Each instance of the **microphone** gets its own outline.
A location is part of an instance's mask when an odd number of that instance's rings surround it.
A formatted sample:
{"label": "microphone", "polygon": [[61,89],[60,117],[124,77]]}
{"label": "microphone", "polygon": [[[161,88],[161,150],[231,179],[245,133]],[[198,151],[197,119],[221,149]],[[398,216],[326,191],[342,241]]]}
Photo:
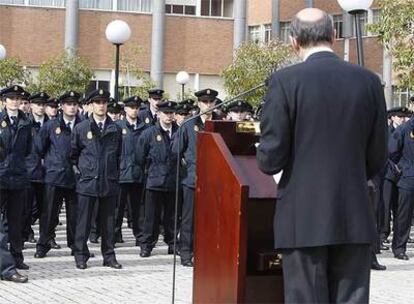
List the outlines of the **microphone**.
{"label": "microphone", "polygon": [[199,113],[183,121],[177,130],[178,134],[177,153],[176,176],[176,186],[175,207],[174,230],[174,239],[173,250],[174,254],[173,259],[173,269],[172,300],[172,304],[176,303],[175,302],[175,293],[176,271],[176,256],[177,234],[178,212],[179,193],[180,181],[180,166],[181,158],[180,154],[181,146],[180,148],[181,136],[181,130],[183,126],[196,119],[202,116],[210,113],[217,109],[234,101],[243,97],[247,96],[264,87],[268,85],[267,81],[241,93],[234,97],[224,101],[205,111]]}

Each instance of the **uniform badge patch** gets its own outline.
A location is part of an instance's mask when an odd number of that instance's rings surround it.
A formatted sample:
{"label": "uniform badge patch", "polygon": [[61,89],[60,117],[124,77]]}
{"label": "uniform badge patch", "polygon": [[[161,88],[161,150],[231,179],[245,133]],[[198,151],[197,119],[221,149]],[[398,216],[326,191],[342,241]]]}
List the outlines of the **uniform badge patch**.
{"label": "uniform badge patch", "polygon": [[150,119],[148,117],[145,119],[145,123],[148,124],[150,123]]}
{"label": "uniform badge patch", "polygon": [[199,130],[199,128],[196,124],[194,127],[194,131],[198,132]]}
{"label": "uniform badge patch", "polygon": [[414,139],[414,134],[412,130],[410,133],[410,138],[413,139]]}
{"label": "uniform badge patch", "polygon": [[161,135],[158,134],[156,137],[156,139],[158,142],[162,141],[162,139]]}
{"label": "uniform badge patch", "polygon": [[2,128],[6,128],[7,126],[7,122],[6,121],[2,121],[1,126]]}
{"label": "uniform badge patch", "polygon": [[61,135],[61,128],[59,127],[57,127],[55,131],[55,134],[59,135],[60,133]]}
{"label": "uniform badge patch", "polygon": [[125,129],[122,129],[122,134],[125,135],[127,134],[127,129],[123,128]]}
{"label": "uniform badge patch", "polygon": [[93,137],[92,133],[90,130],[87,134],[87,138],[90,139],[94,138]]}

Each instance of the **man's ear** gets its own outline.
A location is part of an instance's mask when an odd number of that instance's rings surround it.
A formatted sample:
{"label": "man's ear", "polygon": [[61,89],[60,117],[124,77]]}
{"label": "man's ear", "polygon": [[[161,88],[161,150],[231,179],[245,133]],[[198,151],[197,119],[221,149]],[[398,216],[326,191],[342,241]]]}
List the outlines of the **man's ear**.
{"label": "man's ear", "polygon": [[296,54],[299,54],[300,51],[300,47],[296,39],[297,38],[293,38],[291,35],[290,38],[291,45],[293,49]]}

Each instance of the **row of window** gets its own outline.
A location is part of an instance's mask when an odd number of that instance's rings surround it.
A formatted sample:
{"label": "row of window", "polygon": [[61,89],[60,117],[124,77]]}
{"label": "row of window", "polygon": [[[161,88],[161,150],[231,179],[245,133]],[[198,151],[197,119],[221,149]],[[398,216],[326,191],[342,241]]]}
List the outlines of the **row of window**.
{"label": "row of window", "polygon": [[[89,9],[116,10],[125,11],[148,12],[152,12],[152,4],[153,0],[80,0],[79,4],[80,8]],[[198,14],[202,16],[227,17],[233,17],[233,4],[234,0],[200,0],[201,5]],[[175,1],[180,4],[174,4],[175,0],[169,0],[166,5],[166,14],[197,15],[197,10],[194,1],[182,2],[184,1]],[[43,6],[48,7],[65,7],[65,0],[0,0],[0,4]]]}
{"label": "row of window", "polygon": [[[271,24],[264,24],[266,25],[250,26],[249,29],[249,40],[253,41],[257,43],[268,43],[271,39],[272,31]],[[361,25],[361,31],[363,36],[374,35],[376,33],[368,33],[367,28],[367,24],[372,23],[378,23],[380,18],[380,10],[372,10],[369,15],[367,11],[366,13],[361,15],[360,19]],[[343,15],[342,14],[338,15],[334,15],[332,16],[334,27],[336,31],[336,38],[340,39],[345,37],[345,33]],[[285,22],[280,22],[280,26],[279,39],[287,43],[289,42],[290,31],[290,27],[291,21]],[[355,29],[355,25],[353,22],[351,25],[353,36],[356,36]]]}

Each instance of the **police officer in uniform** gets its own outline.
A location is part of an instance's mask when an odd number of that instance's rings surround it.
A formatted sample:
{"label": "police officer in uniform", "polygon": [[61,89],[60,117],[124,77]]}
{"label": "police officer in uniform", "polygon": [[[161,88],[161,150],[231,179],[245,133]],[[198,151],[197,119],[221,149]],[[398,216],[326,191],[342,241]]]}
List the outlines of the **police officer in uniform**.
{"label": "police officer in uniform", "polygon": [[76,182],[70,159],[71,145],[71,135],[74,128],[82,120],[77,116],[80,94],[74,91],[69,91],[62,95],[59,99],[62,109],[62,114],[56,119],[48,121],[41,130],[36,144],[38,152],[44,160],[46,170],[45,179],[45,187],[44,204],[40,222],[40,235],[37,245],[37,249],[35,254],[35,258],[43,258],[51,248],[50,241],[56,227],[56,218],[59,214],[59,210],[61,206],[60,202],[65,201],[67,226],[66,232],[67,238],[67,246],[73,250],[75,229],[76,225],[76,195],[75,188]]}
{"label": "police officer in uniform", "polygon": [[31,243],[35,243],[34,233],[31,227],[39,218],[42,211],[44,184],[44,168],[41,157],[40,157],[35,148],[35,142],[38,136],[40,130],[44,123],[48,121],[48,118],[45,114],[45,105],[49,98],[48,94],[44,92],[40,92],[29,97],[31,112],[29,119],[32,125],[32,136],[33,134],[32,150],[30,154],[26,159],[26,165],[31,181],[31,186],[28,190],[26,198],[23,233],[25,241],[29,241]]}
{"label": "police officer in uniform", "polygon": [[46,106],[45,110],[46,114],[49,119],[55,119],[58,115],[59,102],[58,101],[56,98],[51,98],[46,102]]}
{"label": "police officer in uniform", "polygon": [[[385,170],[383,185],[384,216],[383,220],[381,224],[381,235],[382,247],[384,250],[387,246],[385,244],[389,243],[388,237],[389,237],[391,230],[390,226],[391,218],[391,212],[395,217],[394,210],[398,200],[398,187],[397,185],[401,172],[397,165],[390,159],[388,159]],[[388,110],[388,116],[390,121],[388,129],[388,135],[389,141],[392,141],[394,131],[399,126],[404,123],[404,119],[409,115],[410,111],[405,107],[396,107]]]}
{"label": "police officer in uniform", "polygon": [[[26,191],[30,186],[30,180],[25,163],[25,157],[30,153],[32,145],[32,137],[31,124],[29,120],[23,112],[19,110],[20,102],[22,98],[26,93],[22,87],[15,85],[1,91],[0,95],[5,103],[5,109],[0,115],[0,150],[2,150],[0,161],[0,209],[3,214],[1,217],[0,245],[1,249],[0,251],[1,275],[3,279],[10,280],[16,282],[27,282],[27,277],[19,275],[15,268],[22,269],[28,269],[28,267],[24,262],[22,251],[23,247],[22,232],[22,222]],[[10,250],[14,261],[11,260],[7,250],[7,232],[10,243]],[[6,225],[7,218],[8,232]]]}
{"label": "police officer in uniform", "polygon": [[180,126],[182,122],[189,118],[192,114],[192,110],[194,109],[194,100],[190,99],[187,99],[177,104],[175,111],[175,119],[176,123]]}
{"label": "police officer in uniform", "polygon": [[143,102],[139,96],[133,96],[123,100],[126,117],[123,120],[117,121],[117,125],[122,129],[122,151],[120,167],[120,176],[119,180],[120,186],[120,193],[116,213],[115,241],[119,243],[123,243],[122,232],[122,226],[125,208],[127,205],[132,218],[132,225],[133,233],[136,239],[137,246],[141,243],[144,215],[144,205],[142,201],[142,196],[144,177],[143,168],[136,162],[135,153],[135,149],[138,143],[138,139],[146,127],[144,123],[138,120],[138,113],[140,106]]}
{"label": "police officer in uniform", "polygon": [[138,119],[143,122],[148,126],[154,125],[157,121],[158,107],[158,103],[160,103],[163,97],[164,91],[160,89],[152,89],[148,90],[148,92],[149,96],[148,101],[148,106],[139,111]]}
{"label": "police officer in uniform", "polygon": [[158,239],[159,233],[159,227],[161,220],[161,211],[164,207],[163,219],[164,235],[164,241],[168,246],[168,253],[173,255],[174,233],[175,186],[176,180],[176,162],[171,151],[171,139],[177,129],[177,125],[173,122],[176,103],[171,101],[166,101],[158,104],[159,116],[159,121],[153,126],[145,130],[140,137],[137,147],[137,163],[142,167],[148,167],[148,175],[146,183],[145,208],[145,213],[144,228],[140,256],[143,257],[149,257],[154,246]]}
{"label": "police officer in uniform", "polygon": [[399,126],[393,133],[389,141],[389,156],[395,170],[400,176],[397,183],[398,191],[398,199],[393,203],[396,203],[394,209],[392,249],[395,258],[403,260],[409,260],[406,251],[407,244],[411,228],[411,222],[414,205],[414,147],[414,120],[412,117],[408,122]]}
{"label": "police officer in uniform", "polygon": [[120,114],[122,110],[122,109],[121,105],[116,102],[114,98],[111,97],[109,102],[108,105],[108,115],[114,122],[119,120],[120,118]]}
{"label": "police officer in uniform", "polygon": [[[193,248],[194,196],[196,169],[196,156],[197,132],[204,129],[205,121],[218,118],[214,111],[200,117],[181,126],[180,133],[174,136],[173,151],[176,155],[180,150],[181,163],[184,171],[181,183],[183,187],[183,202],[180,229],[180,238],[179,242],[181,262],[182,266],[193,267]],[[215,106],[218,92],[212,89],[206,89],[194,93],[198,98],[198,105],[201,113],[209,110]]]}
{"label": "police officer in uniform", "polygon": [[75,255],[76,267],[80,269],[86,269],[89,256],[87,241],[91,226],[92,212],[95,204],[99,204],[98,216],[102,238],[101,250],[104,261],[102,265],[117,269],[123,268],[117,261],[114,250],[114,236],[115,220],[114,216],[119,188],[119,166],[122,147],[122,136],[120,128],[107,116],[107,107],[110,95],[108,91],[100,89],[91,92],[88,97],[93,109],[91,117],[75,126],[72,136],[72,146],[71,157],[75,173],[79,176],[76,188],[78,196],[78,202],[75,238]]}
{"label": "police officer in uniform", "polygon": [[236,121],[243,121],[248,120],[248,117],[250,113],[251,113],[253,109],[251,105],[245,101],[241,100],[236,100],[228,105],[225,109],[227,113],[227,117],[226,118],[227,120]]}

